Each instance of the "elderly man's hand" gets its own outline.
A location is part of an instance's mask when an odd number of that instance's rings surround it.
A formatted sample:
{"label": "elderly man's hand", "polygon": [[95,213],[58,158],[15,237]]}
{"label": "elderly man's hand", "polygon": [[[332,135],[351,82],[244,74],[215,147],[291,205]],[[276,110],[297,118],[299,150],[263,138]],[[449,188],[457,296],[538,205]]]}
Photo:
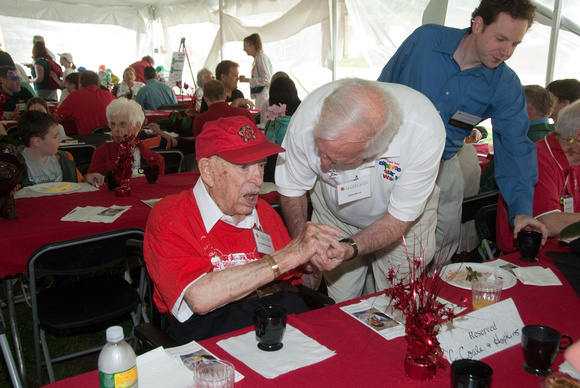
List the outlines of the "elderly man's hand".
{"label": "elderly man's hand", "polygon": [[275,255],[284,258],[284,266],[283,270],[287,271],[307,263],[314,257],[322,257],[327,258],[327,252],[332,249],[340,252],[344,250],[336,238],[342,237],[340,231],[330,226],[307,222],[306,226],[303,231],[284,248]]}
{"label": "elderly man's hand", "polygon": [[548,235],[548,231],[546,226],[538,220],[530,216],[521,214],[516,216],[514,220],[514,239],[517,239],[517,235],[520,230],[531,230],[541,232],[543,237],[542,240],[542,246],[546,243]]}

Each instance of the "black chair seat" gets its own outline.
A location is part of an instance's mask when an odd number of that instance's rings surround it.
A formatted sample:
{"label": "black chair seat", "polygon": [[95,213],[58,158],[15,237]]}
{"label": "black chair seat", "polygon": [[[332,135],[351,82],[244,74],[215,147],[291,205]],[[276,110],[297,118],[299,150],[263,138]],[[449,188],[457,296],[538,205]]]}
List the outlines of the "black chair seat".
{"label": "black chair seat", "polygon": [[61,329],[71,329],[83,327],[107,321],[123,314],[129,314],[140,302],[140,297],[136,290],[121,276],[110,275],[96,277],[73,282],[46,289],[37,294],[39,321],[44,328]]}

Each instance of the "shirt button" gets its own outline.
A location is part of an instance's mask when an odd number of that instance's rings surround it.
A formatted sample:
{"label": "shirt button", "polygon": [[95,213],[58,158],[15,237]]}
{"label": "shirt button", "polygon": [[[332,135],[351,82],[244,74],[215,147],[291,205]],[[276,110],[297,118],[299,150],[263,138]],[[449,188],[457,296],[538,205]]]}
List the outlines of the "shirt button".
{"label": "shirt button", "polygon": [[445,92],[446,95],[449,95],[449,92]]}

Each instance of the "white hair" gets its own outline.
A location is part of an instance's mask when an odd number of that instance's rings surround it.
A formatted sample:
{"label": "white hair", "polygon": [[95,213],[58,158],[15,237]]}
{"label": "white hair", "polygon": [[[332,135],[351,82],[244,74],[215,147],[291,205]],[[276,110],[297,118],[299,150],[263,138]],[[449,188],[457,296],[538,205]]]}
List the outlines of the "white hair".
{"label": "white hair", "polygon": [[133,100],[129,100],[125,97],[121,97],[114,100],[110,102],[106,109],[106,116],[109,122],[110,122],[113,116],[118,116],[127,115],[131,124],[135,126],[139,125],[139,126],[143,125],[145,119],[145,115],[141,106],[137,102]]}
{"label": "white hair", "polygon": [[356,132],[360,134],[360,138],[367,141],[362,156],[366,158],[374,158],[386,151],[393,138],[397,134],[403,119],[403,112],[396,98],[388,91],[382,87],[378,81],[371,81],[355,78],[349,78],[338,81],[339,85],[324,99],[319,119],[314,128],[313,132],[315,139],[336,140]]}

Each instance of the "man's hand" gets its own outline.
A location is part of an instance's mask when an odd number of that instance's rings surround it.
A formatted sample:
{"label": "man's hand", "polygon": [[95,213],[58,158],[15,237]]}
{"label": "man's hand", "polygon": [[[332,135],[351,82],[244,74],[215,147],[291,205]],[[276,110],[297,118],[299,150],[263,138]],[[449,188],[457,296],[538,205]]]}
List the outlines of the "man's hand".
{"label": "man's hand", "polygon": [[85,176],[85,181],[93,186],[98,188],[105,183],[104,181],[104,177],[102,174],[98,173],[90,173]]}
{"label": "man's hand", "polygon": [[254,108],[254,104],[251,100],[243,98],[235,98],[230,104],[230,106],[236,107],[240,107],[250,109]]}
{"label": "man's hand", "polygon": [[347,243],[338,243],[342,249],[337,249],[332,247],[327,251],[326,256],[316,255],[310,260],[310,264],[320,271],[327,271],[333,269],[339,265],[353,256],[354,250],[351,244]]}
{"label": "man's hand", "polygon": [[514,222],[514,239],[517,239],[517,235],[520,230],[531,230],[541,232],[543,237],[542,240],[542,246],[546,243],[548,236],[548,229],[543,223],[536,219],[527,215],[521,214],[515,217]]}
{"label": "man's hand", "polygon": [[318,224],[307,222],[304,230],[283,249],[272,254],[276,259],[279,257],[282,260],[277,260],[282,273],[289,271],[299,266],[306,264],[313,258],[317,256],[327,258],[327,252],[331,249],[336,250],[340,254],[344,249],[337,239],[342,237],[341,232],[331,226]]}
{"label": "man's hand", "polygon": [[18,106],[17,106],[13,112],[12,111],[10,119],[11,118],[13,120],[19,120],[21,113]]}

